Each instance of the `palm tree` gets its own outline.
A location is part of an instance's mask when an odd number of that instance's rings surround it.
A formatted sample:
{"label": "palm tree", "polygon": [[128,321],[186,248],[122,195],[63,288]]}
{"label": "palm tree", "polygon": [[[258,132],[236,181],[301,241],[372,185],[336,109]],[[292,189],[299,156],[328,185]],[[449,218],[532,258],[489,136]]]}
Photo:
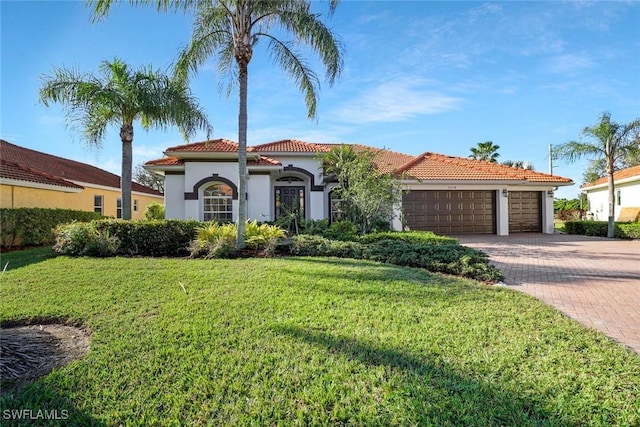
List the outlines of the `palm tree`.
{"label": "palm tree", "polygon": [[479,142],[476,147],[469,148],[472,154],[468,157],[478,160],[486,161],[496,163],[497,159],[500,155],[497,151],[500,147],[498,145],[494,145],[492,141],[488,141],[484,142]]}
{"label": "palm tree", "polygon": [[[196,13],[191,42],[179,56],[176,66],[176,75],[187,80],[190,73],[196,73],[210,56],[217,56],[219,71],[233,73],[237,78],[239,97],[238,130],[239,154],[239,182],[238,249],[244,246],[243,234],[246,217],[246,198],[247,174],[246,170],[248,66],[253,56],[254,48],[261,39],[267,41],[267,48],[275,62],[294,79],[304,96],[309,118],[315,118],[319,83],[318,77],[296,50],[296,45],[305,45],[318,54],[326,72],[327,81],[332,85],[342,70],[342,47],[334,33],[320,20],[318,14],[311,12],[311,0],[284,0],[278,1],[256,0],[221,0],[199,1],[173,0],[131,0],[132,3],[146,4],[155,3],[160,11],[195,9]],[[91,0],[96,17],[106,16],[113,0]],[[288,41],[278,38],[281,33],[293,34],[295,41]],[[330,11],[334,12],[339,0],[330,0]]]}
{"label": "palm tree", "polygon": [[609,212],[607,237],[614,238],[615,194],[614,173],[617,169],[617,162],[626,157],[640,150],[640,144],[634,132],[640,131],[640,118],[626,124],[612,123],[610,113],[603,113],[596,124],[590,127],[585,127],[581,135],[590,137],[592,141],[572,141],[559,145],[555,150],[559,157],[564,158],[571,162],[583,157],[590,157],[594,160],[599,158],[604,160],[606,164],[606,174],[608,178],[608,196]]}
{"label": "palm tree", "polygon": [[134,122],[138,119],[145,130],[151,127],[164,129],[169,125],[177,125],[186,139],[200,129],[210,133],[211,127],[204,113],[184,82],[173,80],[149,67],[131,71],[127,64],[116,58],[112,61],[103,61],[99,67],[100,75],[96,76],[62,68],[56,68],[52,76],[43,76],[44,83],[40,90],[40,101],[47,106],[52,102],[60,102],[67,111],[67,121],[77,125],[90,146],[101,147],[108,125],[119,125],[122,150],[121,188],[122,192],[122,219],[131,219],[132,143],[134,135]]}
{"label": "palm tree", "polygon": [[507,166],[515,168],[523,169],[528,170],[535,170],[535,168],[533,164],[527,161],[519,160],[506,160],[501,163],[501,164]]}

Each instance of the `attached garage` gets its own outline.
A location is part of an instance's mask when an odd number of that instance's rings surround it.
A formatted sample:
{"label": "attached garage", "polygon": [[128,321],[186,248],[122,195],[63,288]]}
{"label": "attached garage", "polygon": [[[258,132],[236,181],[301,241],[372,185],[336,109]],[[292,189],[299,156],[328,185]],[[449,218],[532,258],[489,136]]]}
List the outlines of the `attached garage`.
{"label": "attached garage", "polygon": [[542,232],[542,202],[541,197],[542,193],[539,191],[510,191],[508,204],[509,214],[509,233],[534,232]]}
{"label": "attached garage", "polygon": [[412,230],[425,230],[432,231],[438,234],[452,235],[463,234],[496,234],[496,191],[485,190],[411,190],[403,194],[402,202],[404,213],[405,225]]}

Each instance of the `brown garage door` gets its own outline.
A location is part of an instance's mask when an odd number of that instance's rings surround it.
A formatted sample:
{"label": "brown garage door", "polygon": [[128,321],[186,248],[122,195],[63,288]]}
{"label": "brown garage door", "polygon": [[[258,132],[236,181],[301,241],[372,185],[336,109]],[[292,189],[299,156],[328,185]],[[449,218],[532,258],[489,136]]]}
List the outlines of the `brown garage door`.
{"label": "brown garage door", "polygon": [[495,219],[495,191],[471,191],[451,190],[441,191],[413,190],[403,194],[403,200],[404,218],[407,226],[412,230],[429,230],[439,234],[490,234],[496,232]]}
{"label": "brown garage door", "polygon": [[510,191],[508,207],[509,211],[509,233],[528,232],[542,232],[541,200],[541,192],[537,191]]}

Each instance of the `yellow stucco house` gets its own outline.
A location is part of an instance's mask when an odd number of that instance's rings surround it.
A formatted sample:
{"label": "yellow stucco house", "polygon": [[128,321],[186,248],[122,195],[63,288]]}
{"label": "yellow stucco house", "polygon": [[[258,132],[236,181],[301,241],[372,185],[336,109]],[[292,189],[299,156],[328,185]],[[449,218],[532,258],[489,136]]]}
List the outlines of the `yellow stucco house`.
{"label": "yellow stucco house", "polygon": [[[21,147],[0,139],[0,208],[56,208],[98,212],[106,216],[121,218],[121,200],[120,177],[114,174],[90,165]],[[137,183],[132,183],[132,219],[142,219],[146,208],[150,202],[164,203],[163,193]]]}

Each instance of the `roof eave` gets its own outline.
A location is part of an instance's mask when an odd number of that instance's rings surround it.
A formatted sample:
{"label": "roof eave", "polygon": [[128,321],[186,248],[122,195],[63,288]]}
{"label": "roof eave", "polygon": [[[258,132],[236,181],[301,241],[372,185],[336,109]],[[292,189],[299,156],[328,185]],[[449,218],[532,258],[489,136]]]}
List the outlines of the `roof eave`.
{"label": "roof eave", "polygon": [[[636,182],[636,181],[640,183],[640,176],[634,176],[630,177],[614,181],[615,185],[624,184],[631,182]],[[605,182],[600,184],[594,185],[586,185],[581,187],[581,190],[593,190],[598,189],[605,188],[608,186],[608,182]]]}
{"label": "roof eave", "polygon": [[323,151],[307,152],[309,151],[259,151],[258,154],[269,157],[277,156],[298,157],[315,157],[319,154],[323,153]]}
{"label": "roof eave", "polygon": [[2,178],[0,181],[0,184],[17,186],[29,188],[49,190],[66,192],[67,193],[78,193],[84,190],[84,188],[80,187],[63,186],[61,185],[48,184],[24,180]]}
{"label": "roof eave", "polygon": [[268,165],[270,166],[262,165],[248,165],[247,168],[250,171],[277,171],[282,170],[283,167],[280,165]]}
{"label": "roof eave", "polygon": [[[223,152],[209,151],[205,152],[181,151],[165,151],[164,155],[182,160],[217,159],[221,159],[238,160],[239,152]],[[247,152],[247,157],[258,158],[259,154],[252,152]]]}

